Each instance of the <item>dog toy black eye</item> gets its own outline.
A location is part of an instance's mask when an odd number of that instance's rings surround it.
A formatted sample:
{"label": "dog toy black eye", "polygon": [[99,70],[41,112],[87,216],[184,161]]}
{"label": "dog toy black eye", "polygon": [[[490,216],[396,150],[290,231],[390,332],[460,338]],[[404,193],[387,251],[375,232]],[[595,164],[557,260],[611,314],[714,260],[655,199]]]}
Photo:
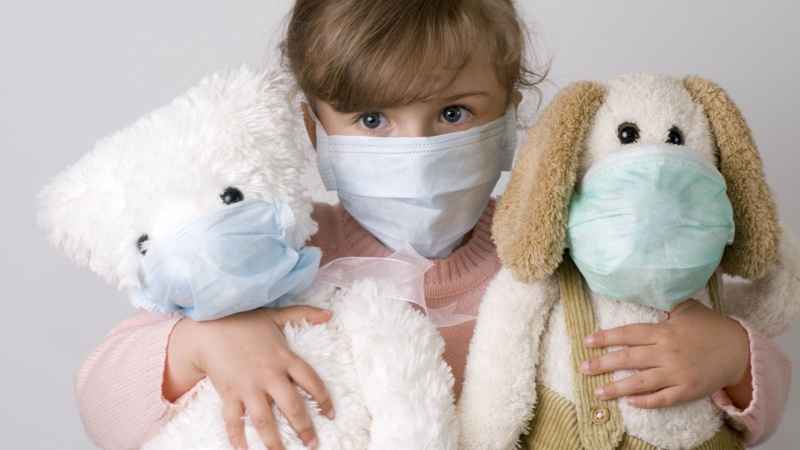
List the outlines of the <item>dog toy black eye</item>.
{"label": "dog toy black eye", "polygon": [[244,196],[240,190],[236,188],[232,187],[228,187],[220,196],[224,204],[228,205],[240,202],[244,200]]}
{"label": "dog toy black eye", "polygon": [[679,128],[674,125],[669,131],[668,137],[666,142],[670,144],[677,145],[684,145],[684,138],[683,134]]}
{"label": "dog toy black eye", "polygon": [[140,254],[142,255],[146,255],[147,251],[147,250],[148,249],[144,248],[144,244],[149,240],[149,238],[147,234],[142,234],[138,239],[136,243],[137,248]]}
{"label": "dog toy black eye", "polygon": [[639,140],[640,136],[639,127],[635,124],[626,122],[622,124],[618,127],[618,138],[620,142],[624,145],[635,143]]}

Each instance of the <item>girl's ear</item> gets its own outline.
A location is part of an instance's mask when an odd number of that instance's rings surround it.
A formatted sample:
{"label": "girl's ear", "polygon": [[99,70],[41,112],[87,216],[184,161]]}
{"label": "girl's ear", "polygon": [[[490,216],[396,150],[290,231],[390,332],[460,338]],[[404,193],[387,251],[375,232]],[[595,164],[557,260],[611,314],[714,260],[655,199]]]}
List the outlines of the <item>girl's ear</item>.
{"label": "girl's ear", "polygon": [[317,142],[316,139],[316,123],[313,118],[311,110],[311,106],[307,102],[302,102],[301,105],[304,121],[305,127],[312,146],[316,149]]}
{"label": "girl's ear", "polygon": [[727,182],[727,192],[733,206],[736,230],[733,244],[727,248],[722,261],[722,268],[726,273],[750,279],[762,278],[776,261],[781,229],[778,222],[776,205],[767,185],[759,152],[743,115],[724,90],[713,82],[697,77],[687,77],[683,83],[693,100],[704,108],[719,154],[720,170]]}
{"label": "girl's ear", "polygon": [[568,209],[585,145],[586,137],[594,122],[594,116],[605,100],[606,90],[601,84],[593,82],[579,82],[566,87],[556,96],[530,131],[526,145],[522,148],[518,161],[512,172],[511,179],[498,204],[493,223],[493,237],[497,245],[498,254],[504,265],[509,268],[518,280],[527,282],[544,279],[552,274],[562,262],[565,243]]}

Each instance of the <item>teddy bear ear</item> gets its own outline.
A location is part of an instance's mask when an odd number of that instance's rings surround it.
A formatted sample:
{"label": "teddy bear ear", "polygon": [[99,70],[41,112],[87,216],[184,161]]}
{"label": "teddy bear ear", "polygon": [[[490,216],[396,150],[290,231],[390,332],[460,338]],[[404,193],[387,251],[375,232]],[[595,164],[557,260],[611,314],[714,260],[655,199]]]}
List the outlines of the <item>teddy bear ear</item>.
{"label": "teddy bear ear", "polygon": [[518,280],[527,282],[543,279],[553,274],[562,261],[565,244],[569,202],[575,185],[587,135],[593,124],[596,113],[605,100],[606,90],[601,84],[594,82],[577,82],[563,89],[552,101],[536,124],[530,129],[527,141],[521,151],[507,188],[498,203],[493,222],[493,236],[501,260],[512,272]]}
{"label": "teddy bear ear", "polygon": [[[99,143],[94,150],[54,177],[38,194],[37,218],[40,228],[46,233],[48,240],[81,267],[88,268],[110,283],[118,281],[119,268],[128,264],[129,260],[119,249],[123,245],[117,240],[130,226],[130,214],[125,211],[122,193],[117,187],[121,181],[114,179],[124,177],[115,170],[121,161],[113,158],[111,154],[96,150],[103,145]],[[133,237],[130,249],[135,256]]]}
{"label": "teddy bear ear", "polygon": [[717,145],[720,170],[727,182],[728,195],[733,206],[736,230],[733,244],[727,248],[722,261],[722,268],[728,274],[751,279],[762,278],[776,262],[781,233],[777,213],[777,208],[766,181],[762,161],[748,125],[739,109],[722,88],[713,82],[699,77],[686,77],[683,83],[694,102],[702,106],[710,124],[710,131]]}

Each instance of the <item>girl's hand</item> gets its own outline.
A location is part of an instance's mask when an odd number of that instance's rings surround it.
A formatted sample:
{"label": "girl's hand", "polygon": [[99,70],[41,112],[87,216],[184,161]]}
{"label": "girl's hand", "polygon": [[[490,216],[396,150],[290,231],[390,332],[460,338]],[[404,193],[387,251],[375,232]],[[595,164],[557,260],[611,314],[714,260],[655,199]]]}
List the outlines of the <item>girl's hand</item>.
{"label": "girl's hand", "polygon": [[296,385],[307,391],[319,405],[322,413],[332,419],[334,412],[329,395],[322,381],[313,369],[289,349],[281,330],[286,322],[298,322],[303,319],[313,324],[325,323],[331,316],[331,311],[305,306],[296,306],[286,308],[262,309],[241,313],[214,321],[200,322],[184,319],[177,324],[170,339],[164,390],[168,399],[170,391],[184,392],[203,377],[208,376],[223,401],[223,416],[232,446],[237,449],[247,449],[242,416],[248,415],[265,446],[271,450],[284,450],[283,446],[271,407],[274,400],[307,448],[315,449],[318,444],[316,434],[302,396],[297,392]]}
{"label": "girl's hand", "polygon": [[594,347],[624,346],[622,350],[609,352],[603,356],[583,363],[581,370],[584,374],[593,375],[620,370],[639,370],[635,374],[599,389],[596,394],[599,398],[609,400],[627,396],[627,401],[635,407],[650,409],[667,407],[706,397],[725,387],[734,399],[734,403],[748,405],[752,394],[751,388],[742,385],[750,383],[749,340],[746,330],[735,320],[725,317],[694,300],[689,300],[679,305],[666,321],[656,324],[635,324],[597,332],[586,338],[586,346]]}

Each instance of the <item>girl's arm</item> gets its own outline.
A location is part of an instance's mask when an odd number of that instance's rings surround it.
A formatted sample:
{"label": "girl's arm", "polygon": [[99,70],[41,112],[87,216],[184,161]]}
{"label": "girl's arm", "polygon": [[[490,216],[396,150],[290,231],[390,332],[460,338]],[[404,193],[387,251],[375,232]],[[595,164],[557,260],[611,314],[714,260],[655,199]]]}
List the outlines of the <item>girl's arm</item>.
{"label": "girl's arm", "polygon": [[167,347],[172,330],[180,318],[176,316],[165,316],[144,312],[135,315],[116,326],[99,346],[84,362],[76,375],[75,392],[81,417],[87,433],[96,445],[105,449],[137,449],[170,418],[175,409],[175,405],[163,397],[162,389]]}
{"label": "girl's arm", "polygon": [[740,385],[726,388],[715,393],[712,398],[717,406],[724,410],[734,423],[735,426],[743,431],[748,446],[756,446],[766,441],[775,431],[781,422],[788,396],[791,383],[791,362],[773,341],[762,335],[740,320],[739,323],[748,331],[750,346],[750,370]]}
{"label": "girl's arm", "polygon": [[730,387],[714,395],[715,403],[726,411],[734,422],[744,426],[748,444],[755,445],[766,441],[780,424],[788,396],[791,379],[791,365],[787,357],[770,338],[783,334],[800,316],[800,301],[796,298],[800,290],[800,245],[790,228],[782,227],[782,236],[776,265],[762,279],[752,281],[730,278],[723,284],[726,313],[731,314],[748,333],[750,344],[750,365],[751,383],[746,379],[738,386]]}
{"label": "girl's arm", "polygon": [[191,395],[190,389],[207,374],[223,398],[226,425],[234,448],[247,448],[241,417],[246,413],[254,423],[264,444],[271,448],[282,449],[268,396],[274,400],[304,443],[313,449],[316,436],[302,399],[295,387],[295,383],[304,388],[318,403],[323,413],[332,417],[333,407],[323,383],[312,369],[289,350],[280,331],[287,322],[305,320],[312,324],[324,322],[330,318],[329,312],[306,306],[296,306],[286,308],[262,309],[238,314],[214,321],[200,322],[169,316],[141,313],[117,326],[80,368],[76,382],[76,395],[85,428],[94,442],[105,449],[138,449],[163,426]]}

